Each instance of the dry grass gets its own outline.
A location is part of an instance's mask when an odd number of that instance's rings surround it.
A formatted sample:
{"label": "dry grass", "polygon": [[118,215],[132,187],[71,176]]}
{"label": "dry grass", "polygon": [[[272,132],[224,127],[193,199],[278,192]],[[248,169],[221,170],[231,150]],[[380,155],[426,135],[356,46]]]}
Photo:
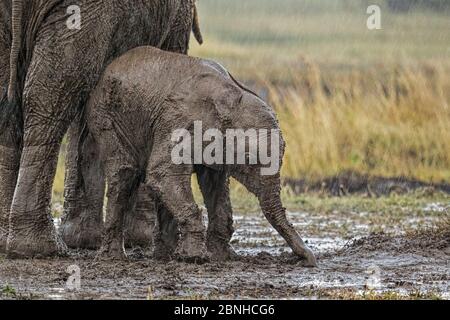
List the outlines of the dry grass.
{"label": "dry grass", "polygon": [[[332,175],[348,169],[375,175],[392,176],[404,176],[429,181],[450,180],[450,48],[450,23],[448,13],[417,10],[408,15],[391,13],[385,1],[347,0],[338,1],[316,0],[245,0],[199,1],[202,26],[206,42],[201,48],[193,42],[191,54],[214,59],[222,63],[238,78],[256,87],[257,91],[266,93],[277,112],[288,144],[283,176],[316,178]],[[382,11],[382,30],[371,31],[366,28],[367,6],[374,3],[380,4]]]}
{"label": "dry grass", "polygon": [[382,300],[443,300],[441,293],[437,292],[423,292],[419,290],[416,290],[407,294],[394,291],[383,291],[379,292],[371,290],[360,291],[350,288],[343,288],[345,289],[321,290],[316,292],[312,291],[311,295],[320,299],[345,300],[373,300],[377,301]]}
{"label": "dry grass", "polygon": [[317,178],[337,174],[345,170],[350,170],[382,176],[402,176],[429,181],[450,180],[450,79],[444,69],[430,65],[361,70],[350,71],[343,74],[322,75],[318,67],[308,62],[302,74],[295,76],[294,85],[283,89],[270,85],[270,98],[278,114],[287,144],[287,152],[283,172],[284,176]]}

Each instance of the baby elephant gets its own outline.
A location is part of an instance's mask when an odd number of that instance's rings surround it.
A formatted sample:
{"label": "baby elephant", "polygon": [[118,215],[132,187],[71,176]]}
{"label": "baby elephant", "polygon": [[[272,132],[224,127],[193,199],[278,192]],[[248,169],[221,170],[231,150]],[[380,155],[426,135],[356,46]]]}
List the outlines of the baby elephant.
{"label": "baby elephant", "polygon": [[[255,94],[241,85],[220,65],[210,61],[162,51],[151,47],[142,47],[130,51],[114,61],[107,69],[92,95],[86,111],[89,130],[98,146],[108,183],[108,195],[107,218],[101,252],[108,257],[125,258],[123,232],[125,216],[133,205],[139,185],[144,182],[161,207],[158,212],[155,245],[161,247],[155,250],[185,261],[198,262],[208,260],[202,212],[195,203],[191,188],[191,176],[196,171],[201,181],[203,172],[219,172],[226,175],[224,192],[228,192],[228,176],[233,177],[258,197],[263,213],[271,224],[287,242],[296,255],[305,259],[309,266],[316,266],[316,260],[312,252],[304,243],[288,220],[280,198],[280,168],[285,146],[274,111]],[[213,200],[205,198],[209,216],[209,224],[225,228],[232,227],[216,225],[218,221],[227,221],[220,216],[222,211],[207,205]],[[228,199],[215,192],[216,206],[220,206],[221,198],[225,203]]]}

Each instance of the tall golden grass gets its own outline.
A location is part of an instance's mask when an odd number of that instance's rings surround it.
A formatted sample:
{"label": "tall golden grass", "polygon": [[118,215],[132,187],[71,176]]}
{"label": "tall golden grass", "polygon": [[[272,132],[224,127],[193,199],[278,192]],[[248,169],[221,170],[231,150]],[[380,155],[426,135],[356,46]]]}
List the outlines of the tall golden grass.
{"label": "tall golden grass", "polygon": [[391,66],[387,67],[377,66],[363,70],[359,69],[343,72],[322,72],[318,66],[306,60],[304,64],[304,71],[289,75],[292,85],[282,88],[271,83],[265,83],[270,92],[269,97],[278,114],[287,145],[287,150],[283,171],[284,176],[313,179],[338,174],[345,170],[352,170],[371,175],[394,176],[402,176],[429,181],[450,180],[450,78],[443,68],[431,65]]}
{"label": "tall golden grass", "polygon": [[[239,79],[268,92],[268,98],[278,114],[283,131],[288,144],[283,171],[284,176],[313,179],[336,174],[345,170],[353,170],[372,175],[403,176],[428,181],[450,180],[450,75],[450,52],[448,48],[450,41],[450,23],[448,13],[417,9],[407,14],[393,14],[386,5],[386,1],[346,0],[339,1],[317,0],[217,0],[199,2],[201,22],[206,42],[202,47],[192,43],[190,54],[216,60],[223,64]],[[369,4],[379,4],[382,10],[382,30],[368,30],[366,9]]]}

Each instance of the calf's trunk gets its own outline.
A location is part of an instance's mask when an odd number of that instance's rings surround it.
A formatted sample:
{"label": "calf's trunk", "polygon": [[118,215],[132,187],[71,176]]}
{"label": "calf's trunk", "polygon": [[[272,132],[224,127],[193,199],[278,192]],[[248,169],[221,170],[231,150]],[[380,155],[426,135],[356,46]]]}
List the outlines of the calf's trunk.
{"label": "calf's trunk", "polygon": [[304,258],[308,267],[316,267],[317,263],[316,259],[312,251],[305,244],[293,226],[288,220],[286,216],[286,210],[282,204],[280,194],[281,188],[279,175],[273,176],[262,176],[258,178],[258,183],[254,183],[251,179],[244,179],[244,185],[258,197],[262,211],[269,222],[286,241],[295,254],[300,257]]}
{"label": "calf's trunk", "polygon": [[262,200],[260,200],[262,210],[265,216],[271,224],[286,241],[296,255],[306,259],[307,265],[311,267],[316,267],[317,265],[316,259],[312,251],[306,246],[293,226],[287,219],[285,209],[282,205],[279,197],[275,197],[275,199],[269,199],[265,198]]}

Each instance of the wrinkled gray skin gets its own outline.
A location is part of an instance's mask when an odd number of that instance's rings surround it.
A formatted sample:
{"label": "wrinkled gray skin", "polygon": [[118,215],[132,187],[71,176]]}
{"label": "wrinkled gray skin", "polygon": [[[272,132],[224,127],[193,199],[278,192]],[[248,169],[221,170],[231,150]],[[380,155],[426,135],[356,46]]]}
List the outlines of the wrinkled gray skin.
{"label": "wrinkled gray skin", "polygon": [[[19,134],[16,129],[12,124],[21,120],[12,117],[8,117],[8,121],[5,125],[5,121],[0,115],[0,252],[4,251],[6,247],[6,242],[8,231],[8,218],[11,202],[15,187],[20,157],[17,146],[19,141]],[[0,91],[0,108],[5,108],[6,93],[9,79],[9,63],[11,44],[11,32],[10,17],[11,7],[9,2],[0,1]],[[1,109],[0,112],[6,112]]]}
{"label": "wrinkled gray skin", "polygon": [[[209,257],[205,243],[205,233],[201,211],[195,203],[191,188],[191,175],[196,172],[205,197],[209,214],[208,245],[210,253],[218,257],[223,254],[220,247],[227,245],[233,231],[231,212],[221,211],[220,208],[227,208],[229,176],[234,177],[258,197],[264,215],[297,255],[306,259],[308,265],[315,266],[316,260],[312,252],[303,242],[288,220],[280,198],[280,171],[272,176],[261,176],[261,165],[178,165],[173,163],[171,153],[176,142],[171,141],[173,132],[178,129],[187,129],[193,137],[194,121],[202,121],[204,130],[212,128],[225,132],[228,128],[280,130],[274,111],[261,99],[238,83],[219,65],[213,62],[162,51],[151,47],[142,47],[130,51],[116,60],[108,67],[92,95],[87,108],[87,123],[98,146],[108,182],[108,196],[107,219],[101,253],[108,257],[125,258],[123,230],[124,220],[135,199],[136,191],[141,183],[145,184],[163,207],[158,210],[158,226],[155,242],[157,256],[172,256],[185,261],[206,261]],[[226,229],[227,239],[215,238],[215,229]],[[280,155],[284,155],[284,140],[280,137]]]}
{"label": "wrinkled gray skin", "polygon": [[[186,53],[192,28],[199,35],[199,28],[193,24],[195,13],[194,0],[80,0],[75,3],[81,8],[81,30],[69,30],[66,24],[69,17],[65,10],[75,2],[67,0],[37,0],[33,1],[13,0],[0,0],[0,251],[7,249],[8,257],[41,257],[54,255],[64,252],[65,244],[55,230],[50,212],[51,188],[55,173],[59,148],[64,135],[70,127],[65,196],[65,216],[62,227],[62,237],[73,247],[97,247],[100,239],[101,215],[103,189],[95,166],[90,165],[95,157],[95,151],[88,143],[83,146],[84,155],[77,155],[82,137],[86,136],[80,114],[90,92],[96,84],[105,67],[116,57],[132,48],[143,45],[154,45],[166,50]],[[145,205],[138,206],[136,218],[129,221],[152,223],[139,208],[143,208],[150,198],[144,198],[139,201]],[[137,240],[150,237],[148,233],[136,235]],[[129,235],[140,231],[131,224]]]}

